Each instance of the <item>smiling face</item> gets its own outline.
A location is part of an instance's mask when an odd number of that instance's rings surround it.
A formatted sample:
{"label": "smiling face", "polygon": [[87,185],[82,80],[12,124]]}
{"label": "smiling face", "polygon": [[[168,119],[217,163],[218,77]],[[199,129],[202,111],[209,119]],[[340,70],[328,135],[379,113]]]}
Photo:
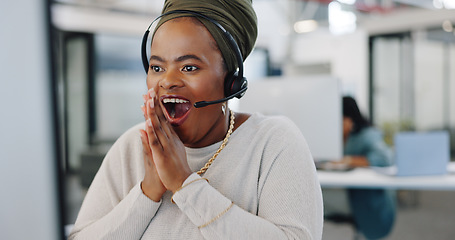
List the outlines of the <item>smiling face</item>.
{"label": "smiling face", "polygon": [[215,41],[207,29],[195,18],[187,17],[180,17],[166,22],[157,29],[154,36],[151,48],[150,66],[147,77],[147,87],[150,89],[154,87],[165,115],[186,147],[203,147],[217,142],[223,139],[227,130],[227,117],[221,112],[221,104],[216,104],[201,108],[193,108],[194,103],[200,101],[207,101],[219,99],[224,97],[223,88],[226,73],[221,52],[217,49]]}

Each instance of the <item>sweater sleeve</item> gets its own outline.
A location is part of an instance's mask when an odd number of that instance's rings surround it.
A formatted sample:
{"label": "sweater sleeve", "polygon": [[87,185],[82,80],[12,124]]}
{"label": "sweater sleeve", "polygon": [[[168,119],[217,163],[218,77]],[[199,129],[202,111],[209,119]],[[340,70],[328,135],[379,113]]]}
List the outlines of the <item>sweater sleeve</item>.
{"label": "sweater sleeve", "polygon": [[[178,206],[189,218],[195,226],[202,226],[210,222],[207,226],[200,228],[201,233],[205,239],[286,239],[286,235],[282,231],[267,220],[254,215],[242,209],[235,205],[229,208],[232,202],[204,181],[196,181],[178,192],[174,195],[173,199]],[[197,174],[192,174],[184,183],[200,178]]]}
{"label": "sweater sleeve", "polygon": [[364,142],[368,145],[368,150],[366,154],[368,161],[371,166],[379,166],[381,167],[390,165],[392,161],[391,152],[383,140],[382,135],[379,131],[380,130],[372,129],[366,132]]}
{"label": "sweater sleeve", "polygon": [[[263,154],[264,158],[261,174],[258,180],[259,191],[257,216],[235,205],[231,206],[231,200],[227,198],[205,181],[195,181],[177,192],[173,198],[178,206],[196,226],[209,225],[199,228],[205,239],[321,239],[323,219],[322,208],[322,196],[313,160],[303,137],[296,139],[285,134],[281,134],[280,139],[274,139]],[[194,173],[186,180],[184,184],[200,177]]]}
{"label": "sweater sleeve", "polygon": [[129,137],[131,132],[117,141],[107,154],[86,195],[75,224],[68,239],[140,239],[145,230],[157,211],[161,203],[157,203],[151,200],[143,194],[140,185],[140,171],[136,170],[141,166],[134,166],[143,161],[134,161],[133,159],[141,156],[130,153],[137,152],[137,146],[134,145],[134,138]]}

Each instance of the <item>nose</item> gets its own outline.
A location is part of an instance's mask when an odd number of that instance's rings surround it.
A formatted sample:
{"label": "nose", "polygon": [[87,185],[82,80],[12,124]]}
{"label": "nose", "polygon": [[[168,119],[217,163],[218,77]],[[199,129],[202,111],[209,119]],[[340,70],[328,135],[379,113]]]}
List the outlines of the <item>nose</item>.
{"label": "nose", "polygon": [[162,78],[159,83],[160,87],[167,90],[170,90],[184,86],[184,83],[180,75],[181,74],[176,73],[173,71],[168,71],[163,74]]}

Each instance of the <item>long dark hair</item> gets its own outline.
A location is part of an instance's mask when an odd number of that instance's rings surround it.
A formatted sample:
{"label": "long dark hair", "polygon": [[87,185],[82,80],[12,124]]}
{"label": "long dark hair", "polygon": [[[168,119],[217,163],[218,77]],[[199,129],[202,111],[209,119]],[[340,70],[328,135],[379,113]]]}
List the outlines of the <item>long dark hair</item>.
{"label": "long dark hair", "polygon": [[367,127],[371,126],[371,123],[361,114],[355,99],[349,96],[344,96],[342,101],[343,105],[343,117],[347,117],[351,118],[354,124],[353,128],[352,133],[357,133],[361,131],[363,129]]}

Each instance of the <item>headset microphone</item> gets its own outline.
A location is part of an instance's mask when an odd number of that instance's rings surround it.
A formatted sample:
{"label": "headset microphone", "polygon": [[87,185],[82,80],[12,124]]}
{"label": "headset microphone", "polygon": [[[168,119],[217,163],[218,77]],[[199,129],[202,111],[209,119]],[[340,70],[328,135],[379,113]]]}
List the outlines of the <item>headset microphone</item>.
{"label": "headset microphone", "polygon": [[245,86],[242,87],[240,91],[229,96],[224,98],[212,101],[200,101],[195,103],[194,106],[196,108],[206,107],[206,106],[223,102],[227,101],[235,97],[239,98],[244,95],[248,87],[247,86],[247,82],[245,82]]}

